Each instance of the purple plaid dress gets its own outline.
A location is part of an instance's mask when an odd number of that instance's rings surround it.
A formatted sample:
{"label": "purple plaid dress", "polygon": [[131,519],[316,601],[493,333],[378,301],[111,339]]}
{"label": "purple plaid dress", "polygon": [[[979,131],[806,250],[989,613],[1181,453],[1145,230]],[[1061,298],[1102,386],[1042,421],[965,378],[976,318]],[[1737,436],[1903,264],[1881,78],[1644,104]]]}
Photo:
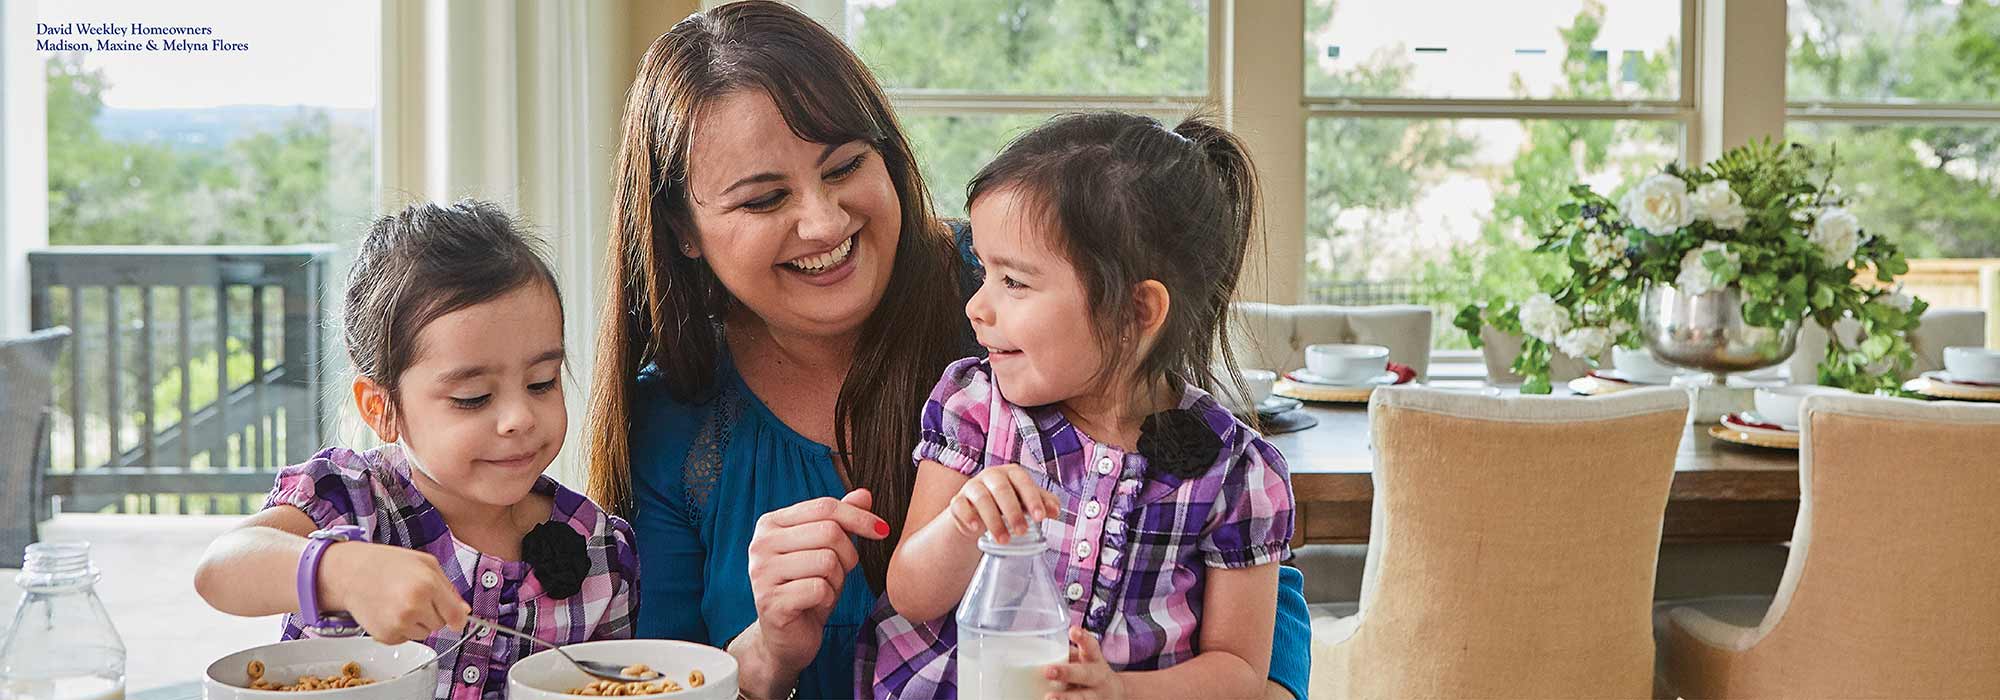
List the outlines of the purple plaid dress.
{"label": "purple plaid dress", "polygon": [[[590,567],[578,593],[561,600],[547,596],[529,564],[488,556],[455,540],[442,517],[411,482],[408,461],[401,447],[391,445],[361,452],[340,448],[324,449],[308,462],[283,469],[264,507],[291,505],[302,509],[319,528],[355,524],[369,532],[369,541],[430,552],[471,607],[471,613],[529,633],[540,639],[559,644],[632,637],[638,563],[629,524],[601,510],[591,500],[542,475],[532,489],[553,499],[551,521],[565,523],[584,536]],[[434,698],[458,700],[502,700],[506,694],[506,671],[514,661],[540,650],[508,636],[482,631],[457,651],[441,659]],[[440,653],[459,640],[462,630],[443,630],[425,641]],[[305,637],[296,612],[285,616],[283,640]]]}
{"label": "purple plaid dress", "polygon": [[[1293,529],[1292,497],[1287,470],[1279,451],[1198,388],[1186,386],[1179,407],[1197,411],[1222,439],[1223,449],[1207,472],[1191,480],[1148,468],[1146,458],[1095,441],[1072,426],[1055,406],[1027,408],[1013,405],[1000,396],[986,361],[971,357],[950,365],[924,408],[916,461],[932,460],[971,476],[990,466],[1019,463],[1061,500],[1061,516],[1043,525],[1052,547],[1046,555],[1075,622],[1098,637],[1108,663],[1116,670],[1157,670],[1194,658],[1207,568],[1242,568],[1277,562],[1288,556]],[[950,614],[936,621],[912,621],[895,615],[883,596],[857,644],[856,696],[886,698],[955,698],[955,624]]]}

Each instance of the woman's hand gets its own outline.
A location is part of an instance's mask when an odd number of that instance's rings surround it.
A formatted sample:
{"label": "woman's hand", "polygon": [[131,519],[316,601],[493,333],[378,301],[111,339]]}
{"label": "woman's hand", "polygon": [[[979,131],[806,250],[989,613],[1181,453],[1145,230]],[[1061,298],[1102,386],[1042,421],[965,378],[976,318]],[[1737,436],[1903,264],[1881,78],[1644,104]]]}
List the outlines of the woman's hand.
{"label": "woman's hand", "polygon": [[951,500],[947,509],[960,534],[969,538],[977,538],[981,532],[990,532],[997,543],[1006,544],[1012,535],[1025,534],[1029,527],[1060,512],[1060,504],[1055,495],[1039,487],[1026,469],[1016,463],[986,468],[966,482]]}
{"label": "woman's hand", "polygon": [[439,629],[462,627],[471,608],[443,572],[436,558],[426,551],[362,542],[342,542],[328,545],[320,564],[319,594],[323,609],[347,611],[370,636],[387,645],[427,638]]}
{"label": "woman's hand", "polygon": [[749,547],[749,576],[758,617],[755,638],[760,656],[778,667],[762,670],[761,676],[789,679],[812,660],[819,650],[825,623],[840,594],[849,571],[858,563],[858,554],[849,535],[878,540],[888,537],[890,526],[871,512],[872,494],[858,488],[839,499],[823,497],[766,513],[759,519]]}

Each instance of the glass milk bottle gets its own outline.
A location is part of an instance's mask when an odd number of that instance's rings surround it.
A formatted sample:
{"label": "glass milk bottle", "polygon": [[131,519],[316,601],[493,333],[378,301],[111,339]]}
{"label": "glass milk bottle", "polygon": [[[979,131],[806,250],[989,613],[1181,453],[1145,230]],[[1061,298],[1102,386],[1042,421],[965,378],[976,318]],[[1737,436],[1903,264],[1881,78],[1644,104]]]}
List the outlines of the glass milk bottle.
{"label": "glass milk bottle", "polygon": [[93,588],[100,575],[89,559],[88,543],[66,542],[28,545],[23,569],[15,579],[24,593],[0,647],[0,700],[123,700],[126,650]]}
{"label": "glass milk bottle", "polygon": [[957,687],[959,700],[1009,700],[1040,697],[1061,687],[1045,679],[1045,666],[1068,661],[1068,608],[1059,593],[1045,554],[1048,546],[1037,524],[1004,545],[993,540],[990,534],[982,535],[978,544],[984,555],[957,612]]}

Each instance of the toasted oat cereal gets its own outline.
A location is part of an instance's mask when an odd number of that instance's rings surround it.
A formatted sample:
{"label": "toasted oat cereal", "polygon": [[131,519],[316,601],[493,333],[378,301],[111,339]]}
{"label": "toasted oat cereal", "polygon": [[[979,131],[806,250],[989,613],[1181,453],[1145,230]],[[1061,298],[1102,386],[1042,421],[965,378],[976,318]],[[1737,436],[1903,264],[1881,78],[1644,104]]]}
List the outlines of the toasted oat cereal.
{"label": "toasted oat cereal", "polygon": [[290,685],[277,683],[263,678],[266,671],[265,665],[260,660],[251,660],[246,667],[246,674],[250,680],[249,689],[283,692],[313,691],[353,687],[372,684],[377,681],[361,677],[362,669],[358,662],[350,661],[341,667],[339,676],[320,677],[311,675],[302,676]]}
{"label": "toasted oat cereal", "polygon": [[[636,664],[620,669],[623,675],[648,679],[643,681],[622,682],[598,679],[582,687],[569,689],[568,694],[587,696],[635,696],[677,692],[686,688],[674,680],[663,678],[661,674],[644,664]],[[689,687],[698,687],[705,682],[705,677],[698,669],[690,673]]]}

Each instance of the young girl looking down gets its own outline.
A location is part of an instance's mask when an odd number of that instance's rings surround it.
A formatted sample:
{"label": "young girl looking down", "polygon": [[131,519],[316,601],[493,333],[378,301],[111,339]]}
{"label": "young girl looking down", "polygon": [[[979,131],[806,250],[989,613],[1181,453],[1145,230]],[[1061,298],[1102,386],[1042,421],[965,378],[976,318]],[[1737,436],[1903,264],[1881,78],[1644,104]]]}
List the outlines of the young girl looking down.
{"label": "young girl looking down", "polygon": [[949,697],[955,695],[955,634],[952,617],[982,555],[976,540],[986,532],[1002,543],[1032,527],[1043,527],[1056,586],[1071,608],[1071,656],[1042,670],[1055,699],[1069,700],[1153,697],[1246,698],[1261,696],[1270,660],[1279,562],[1290,551],[1292,498],[1286,468],[1277,450],[1210,396],[1217,362],[1233,374],[1224,324],[1258,206],[1252,166],[1238,138],[1198,117],[1170,129],[1150,118],[1121,112],[1062,116],[1018,138],[968,186],[973,243],[985,280],[965,309],[986,355],[949,366],[922,413],[916,484],[903,537],[888,569],[886,604],[878,606],[857,658],[857,693],[874,697]]}
{"label": "young girl looking down", "polygon": [[631,636],[638,565],[628,524],[542,474],[562,447],[565,433],[563,314],[554,277],[529,238],[497,206],[467,200],[450,206],[423,203],[377,221],[357,251],[345,297],[345,343],[356,373],[351,392],[360,415],[385,446],[362,451],[333,447],[281,472],[263,510],[212,544],[197,570],[197,591],[218,610],[252,616],[286,613],[283,639],[363,631],[385,644],[421,639],[441,653],[434,698],[503,699],[511,663],[540,649],[465,621],[473,614],[556,644]]}

